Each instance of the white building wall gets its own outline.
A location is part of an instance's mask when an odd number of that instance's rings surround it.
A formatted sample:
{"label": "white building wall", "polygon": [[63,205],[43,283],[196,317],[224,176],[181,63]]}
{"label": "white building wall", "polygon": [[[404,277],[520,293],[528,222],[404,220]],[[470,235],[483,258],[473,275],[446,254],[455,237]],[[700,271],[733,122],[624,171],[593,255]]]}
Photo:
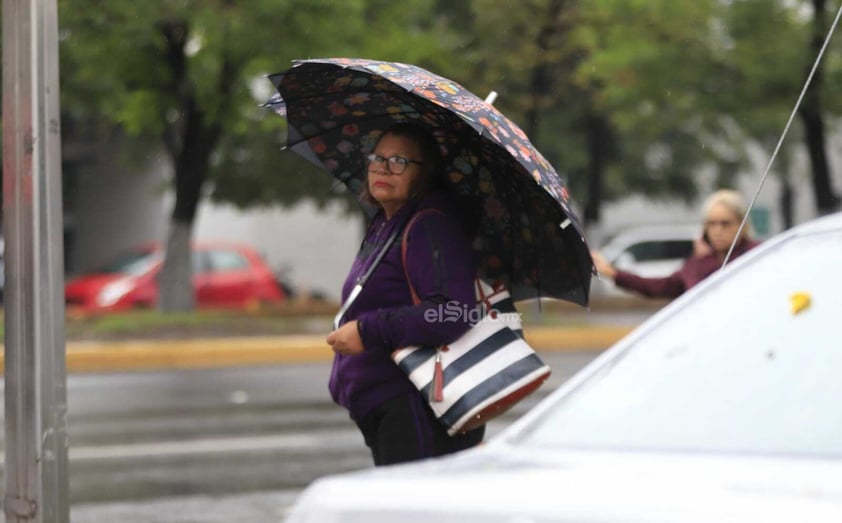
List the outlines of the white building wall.
{"label": "white building wall", "polygon": [[202,204],[194,226],[194,239],[199,240],[235,240],[249,243],[262,252],[273,269],[285,269],[288,280],[296,287],[306,291],[322,293],[334,300],[339,300],[342,285],[362,239],[363,224],[360,216],[348,216],[338,203],[321,210],[311,202],[304,202],[290,209],[252,209],[244,212],[227,205],[214,205],[206,202]]}
{"label": "white building wall", "polygon": [[[231,206],[212,204],[205,201],[200,204],[193,230],[193,240],[234,240],[248,243],[263,253],[271,268],[278,270],[283,269],[291,283],[302,290],[321,293],[332,299],[339,299],[343,282],[362,238],[363,225],[360,217],[346,215],[338,204],[320,210],[308,201],[290,209],[269,208],[241,211]],[[171,166],[164,156],[153,160],[144,171],[135,173],[123,172],[114,160],[106,160],[95,169],[81,173],[76,185],[71,241],[67,247],[71,275],[85,272],[103,264],[123,250],[148,242],[165,242],[174,200],[170,186]]]}
{"label": "white building wall", "polygon": [[144,242],[160,241],[164,238],[166,222],[170,209],[165,203],[164,193],[167,186],[163,173],[167,172],[168,166],[164,159],[154,159],[144,171],[134,173],[123,170],[114,159],[105,159],[96,169],[79,173],[73,201],[72,244],[68,245],[68,263],[72,273],[80,273],[101,265],[121,251]]}

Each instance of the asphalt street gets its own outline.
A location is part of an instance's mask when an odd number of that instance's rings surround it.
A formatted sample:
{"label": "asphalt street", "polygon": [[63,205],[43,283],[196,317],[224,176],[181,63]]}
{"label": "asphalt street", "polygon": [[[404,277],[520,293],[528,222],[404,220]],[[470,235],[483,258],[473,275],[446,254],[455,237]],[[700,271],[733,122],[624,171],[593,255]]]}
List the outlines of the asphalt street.
{"label": "asphalt street", "polygon": [[[321,475],[370,467],[372,462],[361,438],[343,410],[330,403],[326,390],[328,362],[188,370],[72,374],[68,377],[71,519],[75,522],[169,522],[277,521],[304,486]],[[492,437],[594,357],[599,351],[543,353],[554,371],[548,383],[509,414],[489,425],[488,436]]]}
{"label": "asphalt street", "polygon": [[[324,475],[370,467],[372,461],[353,423],[344,411],[329,401],[326,386],[332,355],[322,335],[285,336],[114,342],[72,342],[67,345],[70,450],[69,454],[71,518],[73,522],[200,523],[239,521],[278,521],[304,486]],[[528,340],[553,367],[553,375],[541,389],[504,416],[488,425],[488,437],[492,437],[606,348],[631,331],[654,311],[646,309],[574,316],[561,325],[531,325],[526,330]]]}

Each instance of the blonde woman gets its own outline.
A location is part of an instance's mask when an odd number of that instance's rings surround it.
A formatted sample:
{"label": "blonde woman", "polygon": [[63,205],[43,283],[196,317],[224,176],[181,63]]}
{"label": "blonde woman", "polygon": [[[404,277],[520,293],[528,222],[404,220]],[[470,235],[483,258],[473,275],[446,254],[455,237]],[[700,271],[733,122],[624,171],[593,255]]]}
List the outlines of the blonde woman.
{"label": "blonde woman", "polygon": [[[658,298],[675,298],[720,268],[731,245],[737,235],[741,223],[747,211],[744,200],[738,192],[724,189],[717,191],[707,198],[704,207],[703,236],[697,243],[692,256],[688,258],[679,270],[668,276],[657,278],[648,278],[615,268],[597,252],[591,252],[596,267],[600,275],[613,280],[618,287],[649,297]],[[745,227],[737,241],[729,262],[756,246],[758,242],[752,238],[748,227]]]}

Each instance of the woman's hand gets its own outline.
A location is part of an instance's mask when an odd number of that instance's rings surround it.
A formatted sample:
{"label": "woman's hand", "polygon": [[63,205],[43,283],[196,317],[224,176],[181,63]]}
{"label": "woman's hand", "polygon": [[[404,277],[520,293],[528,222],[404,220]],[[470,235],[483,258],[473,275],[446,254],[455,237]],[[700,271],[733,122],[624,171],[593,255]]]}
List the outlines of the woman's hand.
{"label": "woman's hand", "polygon": [[713,253],[713,249],[711,245],[703,238],[696,238],[693,243],[693,255],[699,257],[706,256]]}
{"label": "woman's hand", "polygon": [[597,251],[591,251],[591,256],[595,266],[600,276],[606,277],[613,281],[615,279],[617,272],[615,268]]}
{"label": "woman's hand", "polygon": [[354,355],[362,353],[365,350],[358,330],[357,321],[352,321],[343,325],[338,329],[330,333],[327,338],[327,342],[332,348],[335,353],[345,355]]}

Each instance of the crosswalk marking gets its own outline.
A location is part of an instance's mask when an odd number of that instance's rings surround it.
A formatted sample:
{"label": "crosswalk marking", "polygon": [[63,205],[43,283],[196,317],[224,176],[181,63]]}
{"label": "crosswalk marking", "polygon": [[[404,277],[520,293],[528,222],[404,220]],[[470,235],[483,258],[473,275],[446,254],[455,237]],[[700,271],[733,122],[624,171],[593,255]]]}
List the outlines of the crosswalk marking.
{"label": "crosswalk marking", "polygon": [[[281,450],[296,450],[357,447],[364,445],[357,428],[336,430],[332,429],[328,432],[314,432],[237,437],[192,439],[188,440],[151,442],[128,444],[69,447],[69,461],[90,461],[133,458],[186,456],[241,452]],[[5,463],[5,454],[1,455]]]}

